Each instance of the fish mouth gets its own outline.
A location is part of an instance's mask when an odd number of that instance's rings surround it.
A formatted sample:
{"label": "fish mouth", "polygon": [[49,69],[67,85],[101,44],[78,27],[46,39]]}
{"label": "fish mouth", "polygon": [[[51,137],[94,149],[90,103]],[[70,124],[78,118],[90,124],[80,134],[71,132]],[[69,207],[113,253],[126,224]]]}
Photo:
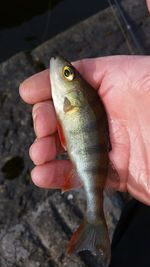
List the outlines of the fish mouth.
{"label": "fish mouth", "polygon": [[50,65],[49,63],[50,71],[51,75],[56,75],[57,72],[61,72],[59,71],[65,66],[63,65],[67,64],[67,62],[62,56],[58,55],[53,55],[50,60]]}
{"label": "fish mouth", "polygon": [[50,58],[49,66],[50,70],[51,76],[55,74],[57,70],[58,64],[58,56],[55,56],[54,54],[54,56]]}
{"label": "fish mouth", "polygon": [[56,61],[57,57],[56,55],[55,55],[51,57],[50,60],[50,68],[55,61]]}
{"label": "fish mouth", "polygon": [[59,55],[53,55],[50,59],[50,69],[54,67],[56,67],[60,64],[61,58]]}
{"label": "fish mouth", "polygon": [[61,56],[63,55],[57,54],[55,56],[55,54],[51,57],[50,62],[50,67],[54,62],[58,61],[56,62],[60,62],[58,63],[62,65],[64,64],[67,63],[65,64],[69,63],[70,66],[69,60],[68,62],[67,58],[66,60],[65,57]]}
{"label": "fish mouth", "polygon": [[60,56],[57,55],[53,55],[50,60],[51,62],[51,60],[55,60]]}
{"label": "fish mouth", "polygon": [[55,59],[56,59],[57,55],[53,55],[52,58]]}
{"label": "fish mouth", "polygon": [[65,58],[59,54],[55,54],[51,57],[50,62],[56,60],[65,60]]}

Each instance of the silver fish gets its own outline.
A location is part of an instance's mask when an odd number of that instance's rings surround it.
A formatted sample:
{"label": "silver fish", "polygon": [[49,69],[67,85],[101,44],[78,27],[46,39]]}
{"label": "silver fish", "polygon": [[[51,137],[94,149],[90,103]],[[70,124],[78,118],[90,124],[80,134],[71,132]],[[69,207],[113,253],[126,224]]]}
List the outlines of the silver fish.
{"label": "silver fish", "polygon": [[110,261],[111,252],[108,232],[103,210],[103,192],[108,172],[109,160],[108,153],[110,149],[109,133],[108,126],[107,117],[103,103],[95,90],[85,81],[74,67],[66,60],[60,57],[53,57],[50,61],[50,78],[53,101],[59,123],[59,132],[62,145],[68,151],[69,157],[73,164],[74,170],[69,174],[69,179],[75,179],[75,173],[79,176],[83,184],[86,193],[87,205],[87,209],[84,221],[79,227],[72,237],[67,248],[69,253],[82,251],[83,250],[89,250],[95,254],[100,253],[104,263],[108,265]]}

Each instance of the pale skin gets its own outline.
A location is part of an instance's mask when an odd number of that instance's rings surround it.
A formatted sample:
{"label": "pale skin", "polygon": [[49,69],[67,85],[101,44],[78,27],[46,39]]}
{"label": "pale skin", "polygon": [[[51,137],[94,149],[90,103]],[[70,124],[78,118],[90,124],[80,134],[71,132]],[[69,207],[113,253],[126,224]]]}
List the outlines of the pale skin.
{"label": "pale skin", "polygon": [[[102,99],[105,105],[107,111],[110,131],[110,137],[112,145],[112,150],[109,155],[119,175],[119,182],[115,186],[116,189],[122,191],[128,191],[132,196],[146,204],[150,205],[150,155],[149,151],[150,145],[150,70],[150,56],[111,56],[109,57],[90,59],[85,59],[74,63],[75,66],[86,80],[95,88]],[[31,145],[29,153],[32,160],[36,166],[34,168],[31,173],[32,179],[37,186],[45,188],[59,188],[63,187],[64,181],[64,177],[72,167],[71,162],[67,160],[59,161],[55,159],[56,155],[63,151],[57,133],[57,122],[55,113],[51,98],[51,93],[49,77],[49,70],[45,70],[25,80],[20,86],[20,94],[23,100],[29,104],[33,104],[33,119],[36,138],[35,142]]]}
{"label": "pale skin", "polygon": [[146,0],[147,6],[147,7],[150,13],[150,0]]}

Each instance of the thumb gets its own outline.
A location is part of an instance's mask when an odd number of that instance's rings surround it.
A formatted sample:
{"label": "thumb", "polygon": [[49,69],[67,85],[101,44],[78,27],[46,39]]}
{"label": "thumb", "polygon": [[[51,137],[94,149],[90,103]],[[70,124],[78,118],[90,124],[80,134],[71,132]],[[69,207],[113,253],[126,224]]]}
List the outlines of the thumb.
{"label": "thumb", "polygon": [[73,63],[74,66],[79,72],[82,76],[89,84],[96,89],[98,89],[100,85],[106,71],[108,69],[110,60],[113,57],[100,57],[98,58],[84,59],[74,62]]}

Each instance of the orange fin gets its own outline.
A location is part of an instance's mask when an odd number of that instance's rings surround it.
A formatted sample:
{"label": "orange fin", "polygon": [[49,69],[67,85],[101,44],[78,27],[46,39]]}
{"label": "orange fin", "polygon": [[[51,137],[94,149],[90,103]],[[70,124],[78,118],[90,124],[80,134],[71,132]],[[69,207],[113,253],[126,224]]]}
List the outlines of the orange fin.
{"label": "orange fin", "polygon": [[82,185],[82,183],[80,179],[78,174],[74,168],[73,167],[69,173],[65,175],[64,179],[64,183],[62,188],[62,192],[64,192],[74,188],[80,188]]}
{"label": "orange fin", "polygon": [[66,147],[66,143],[62,128],[60,123],[58,119],[57,121],[57,125],[58,133],[62,147],[67,151]]}
{"label": "orange fin", "polygon": [[99,254],[101,256],[101,260],[105,265],[103,266],[107,266],[110,262],[110,253],[111,255],[110,243],[107,229],[106,224],[102,221],[98,222],[95,224],[90,223],[86,221],[84,221],[79,227],[73,235],[69,243],[67,248],[67,252],[70,254],[75,253],[73,252],[77,253],[81,251],[88,250],[92,252],[95,255]]}

